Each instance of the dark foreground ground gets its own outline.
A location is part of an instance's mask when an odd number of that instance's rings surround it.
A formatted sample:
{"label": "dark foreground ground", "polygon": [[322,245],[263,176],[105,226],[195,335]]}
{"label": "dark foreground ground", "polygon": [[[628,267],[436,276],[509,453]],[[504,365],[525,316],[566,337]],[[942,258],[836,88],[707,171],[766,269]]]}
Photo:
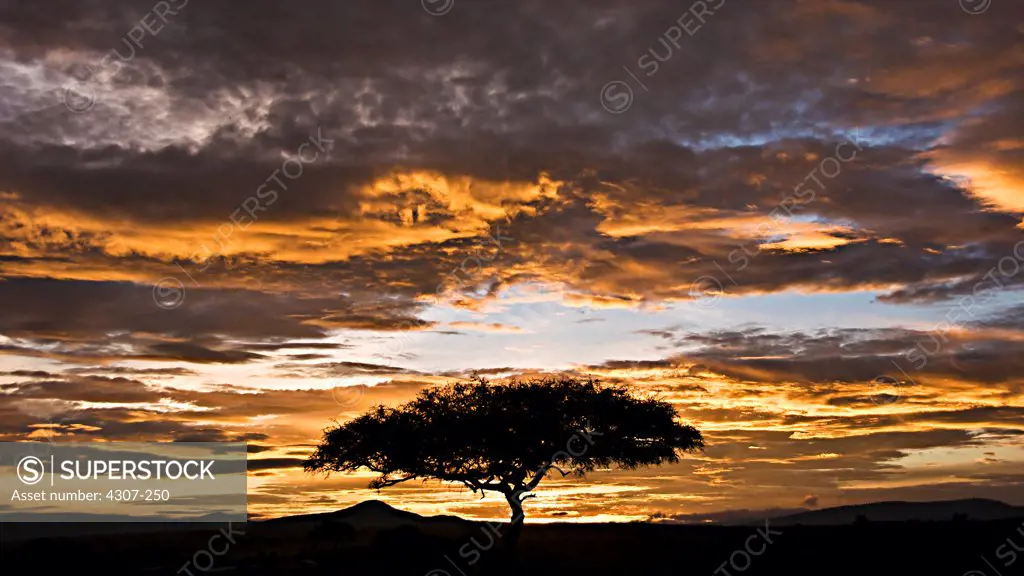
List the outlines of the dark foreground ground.
{"label": "dark foreground ground", "polygon": [[832,527],[787,526],[759,532],[757,527],[682,526],[638,524],[602,525],[527,525],[514,558],[505,552],[484,523],[423,529],[409,526],[383,530],[357,530],[344,523],[326,521],[300,524],[251,523],[231,526],[211,524],[185,532],[50,538],[14,541],[20,525],[5,524],[0,574],[25,575],[72,574],[263,574],[272,575],[311,574],[395,576],[459,576],[463,574],[599,575],[796,575],[1007,576],[1024,574],[1024,551],[1018,558],[1008,538],[1024,549],[1024,521],[872,523]]}

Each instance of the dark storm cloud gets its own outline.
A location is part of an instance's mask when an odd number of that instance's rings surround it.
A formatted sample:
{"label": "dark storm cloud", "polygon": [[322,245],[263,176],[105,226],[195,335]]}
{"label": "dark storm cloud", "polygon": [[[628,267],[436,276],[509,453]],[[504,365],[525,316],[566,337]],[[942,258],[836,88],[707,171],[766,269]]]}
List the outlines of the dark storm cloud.
{"label": "dark storm cloud", "polygon": [[57,339],[97,334],[127,332],[163,333],[172,336],[186,337],[199,333],[217,333],[240,337],[253,336],[285,336],[297,338],[322,336],[323,332],[316,327],[305,325],[290,315],[302,313],[302,303],[292,299],[289,304],[271,295],[241,291],[226,293],[194,291],[188,294],[198,300],[195,306],[186,306],[176,310],[165,310],[155,306],[152,289],[127,283],[66,281],[20,278],[0,282],[0,332],[12,337],[49,335]]}
{"label": "dark storm cloud", "polygon": [[41,371],[37,370],[33,371],[29,370],[16,370],[12,371],[6,371],[0,372],[0,375],[5,376],[12,376],[24,378],[29,378],[40,379],[57,377],[57,374],[45,371]]}
{"label": "dark storm cloud", "polygon": [[288,468],[301,468],[305,459],[293,458],[263,458],[261,459],[251,459],[247,461],[247,469],[250,471],[257,471]]}
{"label": "dark storm cloud", "polygon": [[[870,382],[880,376],[890,375],[905,380],[898,368],[911,372],[913,378],[953,377],[961,380],[994,384],[1019,384],[1019,374],[1024,365],[1019,353],[1019,341],[988,331],[948,333],[901,329],[830,329],[813,332],[779,332],[753,326],[743,329],[700,333],[666,332],[664,337],[672,339],[679,356],[661,362],[678,365],[688,362],[734,377],[769,381],[840,382]],[[835,405],[859,404],[868,398],[838,397],[829,401]]]}
{"label": "dark storm cloud", "polygon": [[234,433],[228,433],[223,430],[211,428],[195,428],[186,432],[177,434],[174,439],[174,442],[237,442],[264,441],[269,437],[265,434],[257,433],[240,434]]}
{"label": "dark storm cloud", "polygon": [[167,342],[147,345],[141,353],[132,357],[136,359],[153,360],[178,360],[196,363],[241,363],[262,358],[262,355],[241,350],[215,350],[192,342]]}
{"label": "dark storm cloud", "polygon": [[249,350],[266,351],[274,351],[300,349],[330,350],[348,348],[345,344],[326,342],[284,342],[272,343],[248,344],[246,346]]}
{"label": "dark storm cloud", "polygon": [[1024,304],[1020,304],[991,314],[974,322],[974,325],[987,328],[1000,328],[1019,332],[1024,330]]}
{"label": "dark storm cloud", "polygon": [[[932,159],[919,146],[950,127],[949,119],[984,103],[995,112],[981,116],[956,141],[961,148],[990,144],[1012,134],[1006,123],[1022,99],[1013,78],[1015,30],[1011,19],[966,19],[955,4],[922,13],[907,6],[851,2],[722,4],[697,32],[670,44],[662,35],[686,12],[670,2],[639,2],[472,4],[436,19],[403,2],[375,3],[372,9],[316,1],[299,13],[272,2],[252,2],[241,19],[234,7],[188,5],[140,50],[88,114],[70,115],[56,104],[33,109],[28,88],[9,104],[14,129],[0,147],[0,190],[15,190],[20,205],[158,225],[187,224],[215,229],[281,165],[280,152],[290,153],[320,129],[333,141],[330,157],[308,166],[260,219],[284,226],[327,213],[337,218],[390,221],[413,200],[431,208],[418,226],[450,226],[464,216],[452,205],[416,188],[384,197],[394,210],[367,209],[361,186],[398,168],[502,180],[535,181],[542,172],[563,184],[556,199],[528,200],[533,217],[517,217],[510,232],[523,246],[506,273],[493,273],[497,285],[547,276],[569,257],[584,262],[570,282],[584,292],[643,300],[689,297],[682,287],[726,264],[740,279],[734,295],[792,288],[850,290],[871,285],[905,285],[887,297],[891,302],[958,295],[964,276],[982,275],[1019,240],[1014,216],[984,211],[986,204],[952,183],[923,171]],[[0,8],[9,29],[7,47],[22,61],[38,63],[47,51],[68,50],[101,56],[149,9],[121,10],[106,2],[66,5],[44,19],[37,9],[10,1]],[[440,245],[427,242],[375,251],[301,273],[268,255],[252,254],[254,276],[293,284],[300,278],[329,286],[336,274],[407,298],[428,293],[450,269]],[[768,241],[736,233],[738,219],[765,218],[841,140],[858,132],[866,138],[859,156],[802,207],[799,214],[848,227],[827,233],[853,242],[833,248],[788,251],[757,247]],[[39,226],[27,241],[20,221],[5,233],[10,246],[28,246],[75,266],[98,259],[98,233]],[[624,115],[607,114],[598,97],[600,86],[625,74],[623,64],[648,82]],[[146,123],[161,102],[132,93],[145,85],[165,95],[177,127],[221,126],[204,137],[161,129],[162,141]],[[672,53],[649,78],[636,60],[650,49]],[[321,319],[362,328],[379,328],[379,317],[348,314]],[[125,260],[153,271],[153,256],[108,258],[103,267]],[[623,274],[626,264],[665,271],[654,278]],[[641,234],[615,231],[638,213]],[[739,248],[759,254],[740,270],[735,257]],[[239,112],[240,124],[217,124]],[[1003,165],[1012,166],[1017,156],[1005,151]],[[31,266],[52,267],[55,263],[31,259]],[[315,336],[308,325],[296,337]],[[213,271],[210,282],[228,281]],[[916,82],[926,69],[929,83]]]}
{"label": "dark storm cloud", "polygon": [[99,366],[100,367],[71,368],[64,371],[64,374],[73,375],[87,375],[91,374],[106,375],[125,375],[150,378],[158,377],[189,376],[198,375],[194,371],[184,368],[142,368]]}
{"label": "dark storm cloud", "polygon": [[[221,134],[195,154],[172,148],[143,154],[111,148],[84,153],[66,147],[11,156],[10,189],[23,189],[43,203],[71,203],[87,209],[133,211],[142,218],[179,218],[198,214],[197,203],[214,213],[229,213],[247,190],[259,184],[266,171],[240,155],[292,148],[320,124],[341,135],[336,154],[347,166],[311,170],[280,214],[331,207],[343,212],[354,207],[345,187],[397,162],[395,149],[403,150],[401,164],[485,176],[533,177],[541,170],[573,174],[618,151],[616,143],[624,135],[647,153],[626,155],[650,163],[643,176],[652,184],[695,185],[695,176],[679,174],[697,165],[693,151],[657,140],[713,141],[724,133],[735,138],[772,131],[779,118],[788,119],[791,129],[829,134],[859,125],[883,123],[897,110],[917,121],[936,121],[975,90],[965,79],[1007,69],[1006,54],[1016,38],[1012,23],[965,21],[956,5],[923,13],[899,6],[830,2],[819,5],[725,3],[695,35],[682,37],[680,49],[658,41],[685,11],[674,3],[647,0],[624,6],[613,2],[484,4],[466,5],[438,19],[404,2],[375,3],[373,9],[316,1],[300,14],[270,1],[250,3],[242,19],[231,6],[188,6],[131,62],[149,65],[187,121],[220,111],[228,99],[244,99],[238,87],[262,82],[271,87],[267,126],[243,143]],[[6,45],[20,58],[31,60],[52,49],[108,52],[145,11],[122,10],[108,2],[76,3],[45,18],[21,3],[9,2],[1,9],[11,31]],[[601,110],[597,90],[652,47],[672,52],[627,115],[613,116]],[[900,72],[935,65],[943,45],[956,39],[970,48],[942,61],[943,77],[963,75],[928,90],[902,87]],[[52,132],[99,129],[102,123],[53,111],[37,122]],[[880,86],[845,81],[875,73]],[[101,97],[94,113],[102,120],[107,112]],[[745,106],[739,95],[757,98],[756,107]],[[143,186],[151,192],[144,200],[131,191]],[[107,24],[83,31],[82,21]],[[805,109],[801,117],[793,112],[794,99]],[[931,45],[913,44],[923,36],[934,39]],[[127,86],[153,78],[125,78]],[[265,153],[268,169],[280,161]],[[660,139],[643,132],[659,126]],[[872,43],[860,41],[864,32],[872,33]]]}
{"label": "dark storm cloud", "polygon": [[[93,152],[66,147],[47,147],[39,150],[25,149],[0,143],[0,164],[10,167],[0,181],[2,189],[17,190],[31,203],[60,208],[70,208],[112,218],[129,218],[144,223],[206,221],[210,238],[202,239],[212,245],[215,228],[238,210],[245,199],[257,196],[257,189],[281,164],[281,158],[258,158],[267,152],[255,151],[257,158],[236,159],[216,150],[216,142],[194,155],[174,148],[142,153],[114,148]],[[275,200],[265,188],[256,217],[261,211],[272,210],[275,218],[286,220],[296,214],[328,209],[339,217],[357,214],[354,196],[341,194],[349,187],[366,181],[373,174],[368,170],[337,167],[329,171],[313,166],[306,166],[300,179],[288,183],[288,191],[277,189],[280,196]],[[294,156],[296,148],[308,139],[308,133],[288,146],[290,154]]]}
{"label": "dark storm cloud", "polygon": [[[409,317],[387,315],[397,309],[358,307],[340,295],[336,298],[307,298],[297,295],[279,295],[243,290],[188,290],[189,304],[170,310],[155,305],[153,288],[122,282],[63,281],[44,279],[12,278],[0,282],[0,333],[14,339],[14,344],[0,345],[0,349],[10,353],[59,358],[81,362],[100,362],[122,358],[184,361],[202,363],[236,363],[262,358],[265,352],[301,348],[336,349],[344,345],[286,340],[322,337],[326,335],[325,326],[338,327],[351,326],[393,329]],[[45,350],[29,347],[30,342],[50,344]],[[131,347],[132,352],[125,352],[124,345]]]}
{"label": "dark storm cloud", "polygon": [[357,362],[332,362],[328,363],[308,364],[283,363],[276,365],[275,369],[297,371],[305,376],[326,377],[361,376],[374,375],[396,375],[405,374],[409,375],[420,374],[416,371],[394,366]]}
{"label": "dark storm cloud", "polygon": [[[400,113],[434,128],[538,128],[546,118],[584,119],[597,110],[596,91],[602,84],[623,74],[619,66],[628,65],[638,73],[635,60],[650,48],[673,54],[648,81],[651,89],[637,115],[651,121],[669,111],[668,128],[693,122],[695,132],[771,129],[773,118],[795,118],[782,97],[798,95],[808,106],[805,122],[830,120],[845,110],[863,108],[864,115],[899,111],[912,119],[934,119],[936,104],[916,92],[963,99],[973,91],[968,80],[981,79],[1007,65],[1005,52],[1016,41],[1013,17],[997,22],[966,19],[956,4],[923,11],[913,5],[846,2],[799,3],[724,3],[696,34],[683,36],[676,49],[658,38],[686,12],[685,7],[666,1],[642,0],[625,6],[616,2],[528,2],[467,4],[441,18],[431,18],[417,6],[396,0],[373,3],[373,7],[317,1],[301,13],[267,0],[248,3],[244,19],[233,6],[186,6],[136,57],[162,72],[162,80],[181,101],[196,99],[214,107],[234,94],[216,90],[263,81],[281,92],[268,140],[317,115],[339,94],[350,94],[339,115],[354,122],[356,104],[369,108],[375,132],[385,135]],[[148,4],[127,9],[112,2],[58,2],[43,14],[31,5],[10,1],[0,9],[7,27],[6,44],[20,59],[35,59],[47,50],[61,49],[105,53],[121,44],[120,36],[151,8]],[[737,122],[742,103],[735,98],[714,109],[698,105],[711,98],[753,93],[763,102]],[[922,89],[899,73],[909,69],[935,70],[932,85]],[[875,71],[882,90],[845,81]],[[300,100],[286,96],[332,85],[343,88]],[[499,78],[510,94],[493,94],[485,88]],[[956,40],[972,45],[970,51],[954,51],[946,44]],[[346,89],[358,80],[371,89],[354,95]],[[638,119],[624,118],[614,122],[625,127]],[[463,64],[451,77],[438,73]],[[541,91],[561,81],[559,92]],[[461,106],[438,106],[451,103],[459,93]],[[863,33],[871,33],[873,42],[863,42]],[[1013,15],[1014,6],[1006,6],[1004,16]],[[83,29],[81,22],[104,24]]]}
{"label": "dark storm cloud", "polygon": [[9,400],[13,398],[38,399],[54,399],[66,401],[102,402],[121,403],[156,402],[168,395],[148,387],[142,382],[125,378],[92,377],[79,377],[67,380],[48,380],[23,383],[0,385],[0,391],[4,392]]}
{"label": "dark storm cloud", "polygon": [[609,360],[602,363],[598,368],[621,369],[639,369],[662,368],[671,368],[678,367],[679,364],[671,360],[645,360],[641,361],[613,360]]}

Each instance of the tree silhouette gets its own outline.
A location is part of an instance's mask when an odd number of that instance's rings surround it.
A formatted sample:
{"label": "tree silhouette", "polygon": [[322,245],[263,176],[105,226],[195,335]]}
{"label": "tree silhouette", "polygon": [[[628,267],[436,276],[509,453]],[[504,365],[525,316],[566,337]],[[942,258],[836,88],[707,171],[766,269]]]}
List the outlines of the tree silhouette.
{"label": "tree silhouette", "polygon": [[704,441],[698,429],[676,422],[675,408],[662,400],[634,397],[625,386],[604,386],[594,379],[550,378],[492,384],[479,377],[470,382],[425,389],[415,399],[396,408],[379,406],[344,424],[326,430],[318,448],[303,465],[307,472],[350,472],[364,467],[380,474],[369,487],[379,489],[415,479],[433,479],[462,484],[476,492],[493,491],[504,495],[511,509],[511,542],[518,539],[524,514],[523,503],[552,468],[564,476],[579,475],[614,464],[627,469],[679,461],[680,452],[703,449]]}

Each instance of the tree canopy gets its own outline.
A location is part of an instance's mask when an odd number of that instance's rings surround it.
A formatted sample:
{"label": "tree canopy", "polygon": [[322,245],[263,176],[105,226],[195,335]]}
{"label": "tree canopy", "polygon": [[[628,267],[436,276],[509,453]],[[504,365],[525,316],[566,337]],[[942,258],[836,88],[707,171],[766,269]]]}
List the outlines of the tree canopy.
{"label": "tree canopy", "polygon": [[511,507],[513,524],[522,520],[522,503],[550,471],[577,475],[614,465],[629,469],[678,461],[682,452],[702,449],[705,443],[698,429],[677,422],[675,409],[665,401],[634,396],[625,386],[606,386],[593,379],[551,378],[493,383],[482,379],[425,389],[414,399],[398,407],[379,406],[348,422],[326,430],[319,446],[303,466],[309,472],[347,472],[365,468],[380,474],[369,486],[378,489],[415,479],[433,479],[462,484],[474,491],[494,491],[503,494]]}

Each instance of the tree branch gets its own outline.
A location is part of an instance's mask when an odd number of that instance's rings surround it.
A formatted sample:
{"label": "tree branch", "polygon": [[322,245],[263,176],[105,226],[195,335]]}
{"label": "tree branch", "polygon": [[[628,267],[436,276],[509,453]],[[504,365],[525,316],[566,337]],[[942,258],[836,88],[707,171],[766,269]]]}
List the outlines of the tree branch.
{"label": "tree branch", "polygon": [[413,475],[405,477],[394,479],[379,479],[372,482],[378,489],[392,486],[417,478],[417,476]]}
{"label": "tree branch", "polygon": [[475,491],[480,490],[487,490],[501,492],[503,493],[507,491],[505,484],[488,481],[494,477],[490,475],[486,481],[482,481],[474,477],[466,475],[451,475],[444,479],[452,481],[461,482]]}
{"label": "tree branch", "polygon": [[[568,476],[572,472],[567,472],[563,470],[559,467],[553,464],[549,465],[548,469],[553,468],[559,472],[560,474],[561,472],[562,477]],[[545,472],[546,474],[546,469]]]}
{"label": "tree branch", "polygon": [[548,469],[554,465],[548,464],[547,466],[537,470],[534,476],[525,486],[525,491],[531,491],[537,487],[542,479],[545,477]]}

